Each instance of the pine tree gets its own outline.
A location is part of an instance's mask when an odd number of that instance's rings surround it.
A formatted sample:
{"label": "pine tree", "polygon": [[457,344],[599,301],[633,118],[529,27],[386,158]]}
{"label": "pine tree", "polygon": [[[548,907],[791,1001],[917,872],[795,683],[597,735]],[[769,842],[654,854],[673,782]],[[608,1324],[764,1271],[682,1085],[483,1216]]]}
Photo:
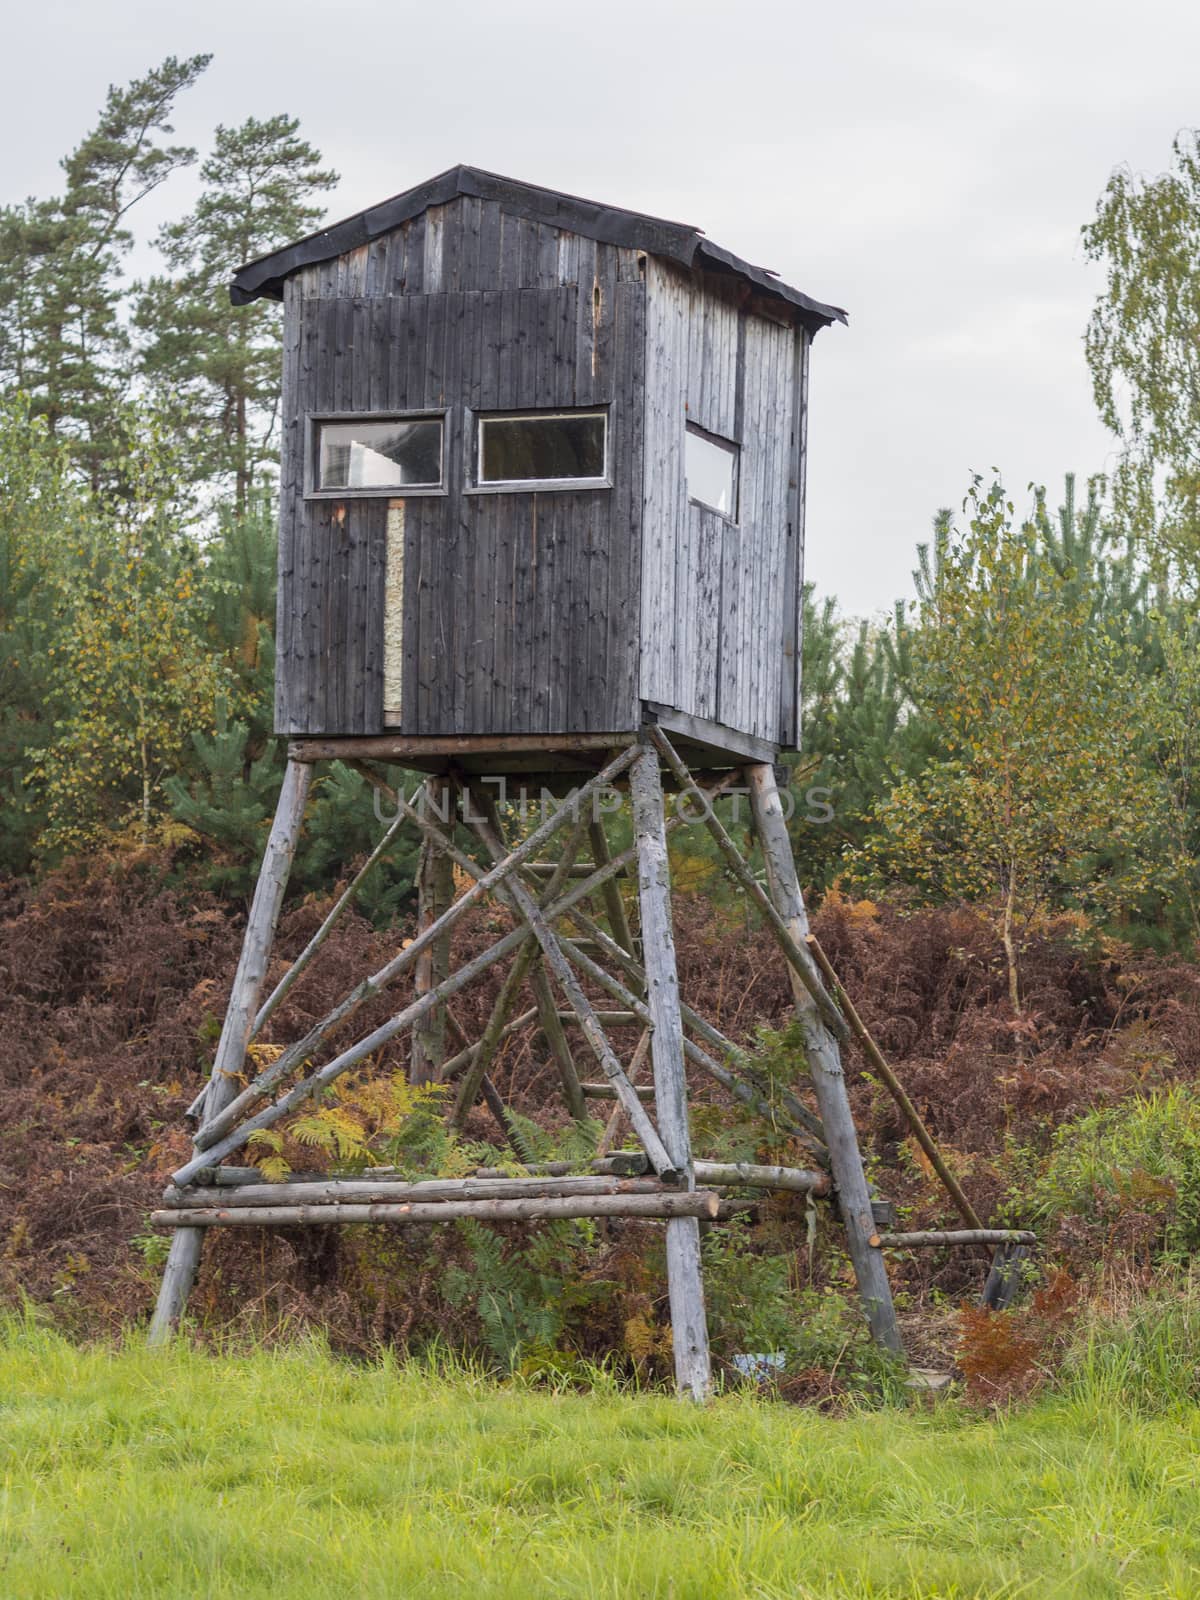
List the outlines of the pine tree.
{"label": "pine tree", "polygon": [[196,81],[211,58],[203,54],[181,61],[173,57],[124,88],[111,87],[97,125],[62,163],[67,183],[62,196],[6,209],[0,220],[0,382],[29,393],[53,436],[68,440],[86,480],[94,489],[111,482],[120,445],[120,419],[128,378],[128,336],[121,317],[121,263],[133,240],[128,228],[129,213],[175,171],[196,158],[190,146],[164,144],[158,136],[171,134],[170,114],[177,95]]}
{"label": "pine tree", "polygon": [[237,266],[315,227],[324,211],[313,198],[336,183],[338,175],[321,167],[319,152],[298,136],[298,120],[282,115],[263,121],[251,118],[236,128],[218,127],[213,151],[200,169],[205,190],[192,214],[163,228],[157,240],[168,272],[144,284],[135,318],[144,338],[140,368],[175,409],[179,425],[190,441],[189,467],[194,480],[212,483],[232,492],[236,515],[243,515],[262,468],[275,457],[282,328],[277,311],[261,300],[243,308],[230,305],[229,280]]}
{"label": "pine tree", "polygon": [[56,600],[66,557],[87,518],[87,498],[75,483],[65,448],[51,438],[44,419],[32,418],[28,398],[20,394],[0,398],[0,876],[28,871],[46,815],[25,783],[30,751],[43,741],[52,711],[52,653],[60,625]]}

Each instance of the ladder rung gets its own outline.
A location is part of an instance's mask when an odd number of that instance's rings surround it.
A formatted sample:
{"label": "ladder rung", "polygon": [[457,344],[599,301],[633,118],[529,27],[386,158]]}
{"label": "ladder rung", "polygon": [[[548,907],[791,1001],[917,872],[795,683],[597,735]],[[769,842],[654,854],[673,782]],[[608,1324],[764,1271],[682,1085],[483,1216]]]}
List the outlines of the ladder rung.
{"label": "ladder rung", "polygon": [[[550,878],[558,869],[558,864],[551,862],[534,862],[526,864],[524,870],[536,876]],[[568,870],[567,874],[570,878],[581,879],[591,876],[597,869],[593,864],[582,862],[576,862]]]}
{"label": "ladder rung", "polygon": [[[636,1024],[639,1019],[633,1011],[602,1011],[598,1010],[593,1013],[603,1026],[623,1026]],[[569,1009],[558,1010],[558,1015],[561,1021],[568,1024],[578,1024],[579,1020],[575,1012]]]}
{"label": "ladder rung", "polygon": [[[586,1082],[580,1086],[585,1098],[609,1100],[617,1100],[617,1092],[614,1086],[608,1083]],[[643,1100],[652,1100],[654,1093],[653,1086],[634,1086],[639,1098]]]}

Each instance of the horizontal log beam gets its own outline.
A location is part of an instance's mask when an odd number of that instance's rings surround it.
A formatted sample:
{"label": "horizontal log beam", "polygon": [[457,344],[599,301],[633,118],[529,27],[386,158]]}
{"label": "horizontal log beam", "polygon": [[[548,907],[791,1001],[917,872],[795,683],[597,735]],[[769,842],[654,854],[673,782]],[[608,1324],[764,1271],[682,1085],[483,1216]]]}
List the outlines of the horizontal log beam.
{"label": "horizontal log beam", "polygon": [[[532,1192],[529,1185],[542,1184],[538,1192],[569,1194],[575,1184],[582,1193],[648,1191],[585,1187],[593,1184],[642,1178],[649,1172],[649,1161],[643,1152],[623,1151],[587,1162],[554,1161],[530,1164],[519,1174],[497,1167],[478,1167],[467,1179],[413,1179],[394,1169],[375,1169],[359,1178],[333,1178],[317,1173],[293,1173],[284,1184],[266,1184],[258,1167],[210,1168],[200,1173],[198,1186],[182,1190],[167,1186],[162,1204],[175,1208],[205,1204],[240,1206],[300,1197],[309,1202],[340,1198],[366,1199],[368,1191],[379,1191],[388,1198],[500,1198]],[[709,1187],[753,1187],[826,1196],[830,1187],[826,1173],[773,1165],[696,1160],[694,1164],[697,1181]],[[234,1199],[229,1191],[240,1191]]]}
{"label": "horizontal log beam", "polygon": [[[564,1176],[575,1174],[613,1174],[621,1176],[643,1176],[650,1170],[648,1160],[642,1152],[618,1151],[604,1159],[573,1161],[566,1160],[527,1164],[520,1173],[497,1167],[476,1168],[469,1176],[477,1178],[508,1178],[525,1175]],[[245,1184],[260,1184],[264,1181],[260,1168],[252,1166],[203,1168],[196,1176],[197,1186],[238,1187]],[[408,1173],[394,1168],[376,1166],[364,1175],[374,1182],[413,1182]],[[289,1182],[332,1182],[328,1173],[295,1171],[289,1175]]]}
{"label": "horizontal log beam", "polygon": [[[617,1151],[609,1156],[576,1162],[562,1160],[528,1164],[525,1169],[526,1173],[553,1176],[568,1175],[582,1170],[592,1173],[608,1173],[623,1176],[642,1176],[650,1173],[650,1162],[643,1151]],[[473,1176],[479,1178],[511,1176],[511,1174],[499,1168],[480,1167],[474,1170]]]}
{"label": "horizontal log beam", "polygon": [[423,759],[433,757],[564,754],[595,752],[606,753],[629,746],[636,736],[632,732],[609,733],[407,736],[397,734],[297,739],[288,746],[289,759],[308,763],[325,760],[367,759],[402,764],[408,759]]}
{"label": "horizontal log beam", "polygon": [[[612,1084],[597,1082],[585,1082],[580,1085],[585,1098],[601,1100],[616,1101],[622,1098]],[[642,1101],[653,1102],[655,1091],[651,1085],[634,1085],[634,1091]]]}
{"label": "horizontal log beam", "polygon": [[893,1248],[900,1249],[947,1246],[995,1245],[1008,1243],[1034,1245],[1038,1242],[1036,1233],[1025,1230],[979,1228],[981,1229],[902,1232],[873,1234],[867,1242],[874,1248],[883,1249]]}
{"label": "horizontal log beam", "polygon": [[632,1194],[463,1201],[237,1207],[229,1206],[157,1210],[150,1215],[151,1226],[161,1230],[189,1227],[229,1227],[325,1225],[384,1223],[393,1225],[438,1224],[467,1219],[496,1223],[609,1217],[654,1220],[688,1216],[713,1220],[719,1215],[720,1198],[713,1190],[667,1191],[657,1194]]}
{"label": "horizontal log beam", "polygon": [[191,1189],[179,1192],[169,1185],[163,1197],[163,1204],[173,1209],[200,1207],[275,1207],[281,1205],[311,1205],[343,1202],[396,1204],[411,1201],[428,1202],[561,1197],[672,1192],[656,1178],[619,1176],[614,1174],[589,1174],[585,1175],[441,1179],[410,1181],[366,1178],[248,1184],[234,1188]]}
{"label": "horizontal log beam", "polygon": [[831,1192],[831,1182],[827,1173],[779,1166],[747,1163],[723,1163],[698,1160],[694,1163],[697,1182],[717,1187],[728,1186],[732,1187],[745,1186],[772,1190],[809,1193],[822,1198]]}

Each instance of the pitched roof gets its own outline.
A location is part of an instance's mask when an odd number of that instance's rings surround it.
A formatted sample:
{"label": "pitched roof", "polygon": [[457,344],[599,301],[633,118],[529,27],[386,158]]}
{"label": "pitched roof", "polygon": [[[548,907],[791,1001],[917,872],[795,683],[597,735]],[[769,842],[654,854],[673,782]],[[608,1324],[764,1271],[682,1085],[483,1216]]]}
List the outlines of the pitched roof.
{"label": "pitched roof", "polygon": [[691,267],[738,276],[764,294],[793,305],[812,329],[847,320],[844,310],[818,301],[784,283],[769,270],[756,267],[717,245],[692,226],[600,204],[460,164],[414,188],[238,268],[229,290],[234,304],[245,304],[258,298],[282,299],[282,282],[298,269],[347,253],[431,208],[464,195],[494,201],[532,220],[568,230],[599,241],[640,250]]}

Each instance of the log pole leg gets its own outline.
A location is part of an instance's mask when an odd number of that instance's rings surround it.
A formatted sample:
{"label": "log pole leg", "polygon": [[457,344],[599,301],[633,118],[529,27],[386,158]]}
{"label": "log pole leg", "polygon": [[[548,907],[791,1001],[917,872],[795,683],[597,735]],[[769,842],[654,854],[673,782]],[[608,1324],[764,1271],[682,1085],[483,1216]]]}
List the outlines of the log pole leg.
{"label": "log pole leg", "polygon": [[[612,937],[619,946],[631,956],[635,955],[635,948],[618,881],[610,878],[603,884],[602,895],[606,916]],[[599,816],[594,816],[589,820],[588,831],[595,865],[599,867],[609,864],[611,857],[603,822]]]}
{"label": "log pole leg", "polygon": [[[630,771],[630,786],[637,851],[643,951],[647,980],[647,1002],[651,1017],[651,1044],[656,1113],[660,1134],[676,1169],[685,1174],[688,1189],[695,1187],[688,1121],[683,1039],[670,902],[670,883],[663,795],[657,752],[644,746]],[[666,1232],[667,1271],[677,1388],[698,1401],[705,1399],[711,1391],[711,1368],[700,1259],[699,1225],[695,1217],[668,1220]]]}
{"label": "log pole leg", "polygon": [[[422,850],[418,881],[418,926],[421,931],[433,924],[448,910],[454,899],[453,863],[449,855],[437,849],[433,839],[426,839]],[[411,1084],[422,1085],[435,1081],[445,1057],[445,1009],[437,1006],[414,1026],[409,1074]],[[451,933],[447,929],[419,959],[415,971],[414,989],[418,997],[435,988],[450,975]],[[428,800],[439,820],[448,821],[448,804],[453,802],[450,786],[444,779],[431,778],[426,786]]]}
{"label": "log pole leg", "polygon": [[[248,1043],[262,997],[278,917],[300,833],[312,772],[311,764],[289,761],[251,906],[240,957],[221,1034],[214,1059],[205,1105],[206,1115],[212,1117],[235,1097]],[[204,1234],[201,1228],[180,1228],[173,1238],[149,1334],[151,1344],[164,1343],[179,1326],[198,1266]]]}
{"label": "log pole leg", "polygon": [[558,1003],[545,967],[539,959],[531,969],[530,980],[537,1003],[540,1027],[556,1064],[569,1114],[574,1121],[583,1121],[589,1114],[565,1029],[557,1008]]}
{"label": "log pole leg", "polygon": [[[874,1233],[870,1198],[841,1063],[839,1046],[824,1024],[813,996],[794,969],[789,968],[795,1003],[830,1160],[840,1211],[861,1298],[874,1340],[884,1348],[902,1356],[903,1350],[883,1258],[880,1251],[869,1243]],[[773,768],[769,763],[746,767],[755,826],[762,849],[772,901],[797,945],[803,945],[808,933],[807,918]]]}

